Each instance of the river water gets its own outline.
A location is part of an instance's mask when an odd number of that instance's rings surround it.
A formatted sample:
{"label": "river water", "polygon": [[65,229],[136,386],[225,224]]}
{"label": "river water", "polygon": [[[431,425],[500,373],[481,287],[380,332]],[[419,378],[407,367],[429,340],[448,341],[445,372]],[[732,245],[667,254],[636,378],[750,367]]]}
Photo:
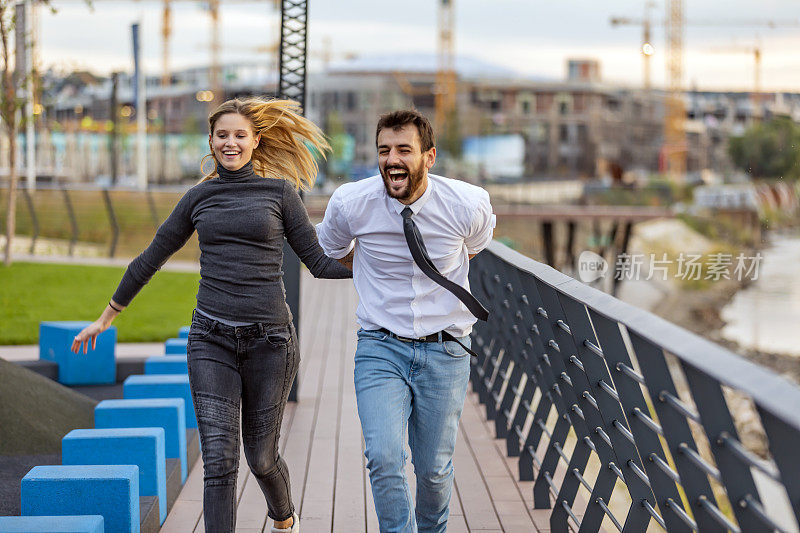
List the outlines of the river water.
{"label": "river water", "polygon": [[723,337],[739,343],[742,347],[766,352],[794,355],[800,358],[800,236],[772,235],[770,246],[762,251],[762,259],[758,274],[758,279],[745,289],[737,293],[729,304],[722,309],[721,317],[727,324],[722,331]]}

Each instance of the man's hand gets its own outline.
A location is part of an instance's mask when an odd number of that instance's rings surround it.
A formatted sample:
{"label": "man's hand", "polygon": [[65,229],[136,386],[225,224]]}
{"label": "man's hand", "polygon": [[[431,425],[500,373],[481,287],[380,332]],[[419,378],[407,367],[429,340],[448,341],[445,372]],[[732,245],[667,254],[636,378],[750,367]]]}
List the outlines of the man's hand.
{"label": "man's hand", "polygon": [[347,268],[351,270],[353,269],[353,265],[354,249],[353,249],[344,257],[336,260],[338,261],[338,262]]}

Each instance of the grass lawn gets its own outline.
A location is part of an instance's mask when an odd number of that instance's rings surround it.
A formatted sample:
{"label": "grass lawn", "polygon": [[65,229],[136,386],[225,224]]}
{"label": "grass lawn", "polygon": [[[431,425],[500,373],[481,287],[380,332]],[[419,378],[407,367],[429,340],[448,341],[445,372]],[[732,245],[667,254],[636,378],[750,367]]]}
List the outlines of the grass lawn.
{"label": "grass lawn", "polygon": [[[20,262],[8,267],[0,264],[0,345],[37,344],[39,321],[85,320],[93,321],[100,315],[117,286],[125,268],[31,263]],[[179,328],[190,323],[200,274],[158,272],[114,323],[118,329],[118,342],[158,342],[176,336]]]}

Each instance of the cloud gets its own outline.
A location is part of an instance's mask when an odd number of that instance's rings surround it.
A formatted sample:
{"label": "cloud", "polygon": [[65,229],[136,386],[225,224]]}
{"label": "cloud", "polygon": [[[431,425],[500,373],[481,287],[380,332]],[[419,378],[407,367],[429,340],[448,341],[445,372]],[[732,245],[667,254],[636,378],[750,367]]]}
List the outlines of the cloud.
{"label": "cloud", "polygon": [[[642,0],[565,0],[547,3],[524,0],[455,0],[456,44],[457,52],[533,75],[563,78],[566,58],[574,56],[600,58],[604,79],[632,84],[641,82],[640,28],[636,26],[610,27],[611,15],[641,18],[644,13]],[[143,21],[143,49],[145,69],[154,74],[161,71],[161,4],[157,2],[95,2],[93,14],[84,4],[54,2],[59,11],[54,16],[41,9],[41,58],[44,64],[81,65],[101,73],[132,68],[130,24],[140,17]],[[405,0],[400,4],[367,0],[321,0],[310,2],[310,50],[321,50],[324,36],[330,37],[335,53],[355,52],[363,54],[435,53],[437,40],[437,3],[430,0]],[[709,54],[707,48],[752,42],[759,35],[764,49],[763,87],[800,90],[800,57],[793,53],[800,45],[798,28],[784,29],[717,27],[693,27],[686,27],[685,85],[695,82],[701,87],[720,86],[748,90],[752,84],[751,60],[746,56]],[[278,40],[278,16],[270,2],[223,4],[221,11],[221,53],[222,61],[269,60],[251,49]],[[173,33],[170,60],[173,69],[202,65],[209,62],[210,19],[199,3],[173,3]],[[687,21],[716,18],[783,21],[797,19],[796,0],[729,0],[723,5],[713,0],[695,0],[686,6]],[[654,84],[665,83],[665,50],[663,25],[655,24],[653,39],[656,49],[652,67]],[[653,10],[653,21],[663,21],[664,9]]]}

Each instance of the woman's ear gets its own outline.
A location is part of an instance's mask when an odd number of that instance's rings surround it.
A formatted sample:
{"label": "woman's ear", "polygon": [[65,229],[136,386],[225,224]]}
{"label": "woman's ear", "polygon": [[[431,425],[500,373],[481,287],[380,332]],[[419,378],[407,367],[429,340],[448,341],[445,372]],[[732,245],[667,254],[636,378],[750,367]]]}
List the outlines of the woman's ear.
{"label": "woman's ear", "polygon": [[260,134],[255,136],[254,148],[256,148],[260,142],[261,135]]}

